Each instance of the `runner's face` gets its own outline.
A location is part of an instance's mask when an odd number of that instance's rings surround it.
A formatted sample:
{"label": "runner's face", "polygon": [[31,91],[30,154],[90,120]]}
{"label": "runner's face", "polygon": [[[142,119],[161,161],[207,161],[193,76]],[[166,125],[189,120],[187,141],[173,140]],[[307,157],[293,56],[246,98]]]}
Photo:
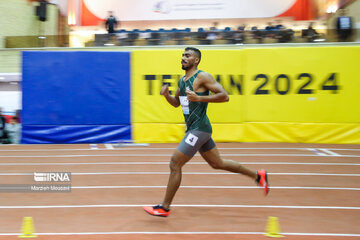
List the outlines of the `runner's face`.
{"label": "runner's face", "polygon": [[185,70],[191,69],[195,64],[196,63],[198,62],[198,57],[197,59],[195,52],[191,50],[190,50],[183,52],[181,64],[182,64],[182,69]]}

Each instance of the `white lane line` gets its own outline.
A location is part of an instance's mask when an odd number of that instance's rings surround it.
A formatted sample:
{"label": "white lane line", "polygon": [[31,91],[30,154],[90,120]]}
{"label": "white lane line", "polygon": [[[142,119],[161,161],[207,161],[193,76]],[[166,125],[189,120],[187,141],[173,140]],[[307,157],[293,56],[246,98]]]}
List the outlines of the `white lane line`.
{"label": "white lane line", "polygon": [[98,145],[96,144],[90,144],[90,149],[93,150],[97,150],[98,149]]}
{"label": "white lane line", "polygon": [[[263,208],[286,209],[318,209],[341,210],[360,210],[360,207],[355,207],[333,206],[299,206],[293,205],[295,206],[273,205],[228,205],[206,204],[173,204],[172,207],[193,207],[216,208]],[[151,206],[154,204],[103,204],[93,205],[40,205],[8,206],[0,206],[0,209],[39,209],[60,208],[111,208],[132,207],[136,207]]]}
{"label": "white lane line", "polygon": [[320,150],[328,154],[328,155],[335,156],[343,156],[339,154],[327,149],[321,148],[322,149],[318,149]]}
{"label": "white lane line", "polygon": [[345,237],[360,237],[360,234],[355,234],[339,233],[280,233],[284,235],[301,236],[328,236]]}
{"label": "white lane line", "polygon": [[[0,151],[19,152],[23,152],[21,151],[28,152],[33,152],[40,151],[38,152],[58,151],[86,151],[90,150],[88,148],[70,149],[38,149],[1,149],[7,147],[7,145],[0,145]],[[310,149],[312,148],[265,148],[261,147],[257,148],[238,148],[222,147],[217,148],[220,150],[300,150],[305,151]],[[128,147],[114,148],[114,150],[126,151],[143,150],[157,151],[158,150],[173,150],[177,147],[173,146],[175,147],[162,147],[164,148],[156,147],[149,147],[145,148],[141,147]],[[336,151],[360,151],[360,147],[356,149],[352,148],[345,149],[341,148],[326,148],[327,150]],[[101,150],[105,151],[108,149],[104,148],[102,149],[98,149],[100,152]]]}
{"label": "white lane line", "polygon": [[341,174],[325,173],[268,173],[268,175],[281,175],[298,176],[345,176],[356,177],[360,176],[360,174]]}
{"label": "white lane line", "polygon": [[[26,149],[1,149],[1,148],[5,148],[0,145],[0,152],[1,151],[52,151],[81,151],[90,150],[86,148],[74,149]],[[129,147],[113,148],[116,150],[126,151],[137,150],[156,150],[154,151],[161,150],[173,150],[177,147],[175,146],[173,147]],[[302,150],[304,151],[308,149],[306,148],[238,148],[222,147],[217,148],[220,150]],[[107,150],[105,149],[98,149],[101,150]],[[116,144],[112,144],[113,146],[115,145],[116,147]],[[5,146],[7,145],[2,145]],[[351,150],[353,149],[348,149]]]}
{"label": "white lane line", "polygon": [[[145,143],[117,143],[113,144],[113,146],[118,148],[129,147],[147,147],[151,144]],[[149,148],[145,148],[143,149],[147,149]]]}
{"label": "white lane line", "polygon": [[[92,175],[167,175],[170,173],[168,172],[80,172],[72,172],[71,174],[72,176],[79,175],[77,176]],[[268,173],[268,175],[273,175],[294,176],[331,176],[352,177],[359,177],[360,175],[360,174],[346,174],[326,173]],[[184,172],[181,174],[186,175],[238,175],[238,173],[224,172]],[[10,173],[6,172],[8,173],[0,173],[0,176],[18,176],[33,175],[33,173]]]}
{"label": "white lane line", "polygon": [[319,151],[318,149],[314,148],[309,148],[306,150],[308,150],[315,153],[320,156],[328,156],[328,155]]}
{"label": "white lane line", "polygon": [[[36,235],[52,235],[56,236],[67,235],[134,235],[138,235],[142,234],[147,235],[262,235],[266,233],[262,232],[142,232],[137,232],[86,232],[64,233],[33,233]],[[340,237],[359,237],[360,234],[337,233],[281,233],[282,235],[297,236],[319,236]],[[14,236],[19,235],[22,233],[0,233],[0,236]]]}
{"label": "white lane line", "polygon": [[[133,232],[88,232],[58,233],[60,232],[52,233],[34,233],[34,235],[44,236],[49,235],[59,236],[64,235],[142,235],[140,234],[147,235],[262,235],[266,232],[147,232],[135,231]],[[360,237],[360,234],[340,233],[293,233],[295,232],[289,233],[285,233],[281,232],[282,235],[297,236],[317,236],[340,237]],[[21,233],[0,233],[0,236],[12,236],[21,235]]]}
{"label": "white lane line", "polygon": [[[75,189],[164,189],[168,186],[73,186],[70,188]],[[271,186],[271,189],[276,189],[297,190],[341,190],[356,191],[360,191],[360,188],[351,188],[329,187],[298,187],[276,186]],[[187,189],[258,189],[262,187],[254,186],[180,186],[180,188]]]}
{"label": "white lane line", "polygon": [[[15,155],[17,156],[11,155],[0,155],[0,158],[55,158],[64,158],[87,157],[170,157],[173,155],[169,153],[170,154],[97,154],[67,155]],[[333,155],[328,155],[324,153],[320,153],[312,154],[232,154],[222,153],[221,156],[260,156],[264,157],[271,156],[296,157],[320,157],[318,156],[325,157],[323,156],[330,157],[337,157]],[[360,155],[341,155],[341,157],[348,157],[359,158],[360,156]],[[201,156],[198,154],[194,155],[197,156]]]}
{"label": "white lane line", "polygon": [[360,147],[356,149],[348,149],[334,148],[327,148],[328,150],[337,151],[360,151]]}
{"label": "white lane line", "polygon": [[[32,163],[0,163],[0,166],[60,166],[65,165],[63,166],[70,165],[169,165],[169,161],[159,161],[157,162],[54,162]],[[317,163],[297,162],[240,162],[241,164],[246,165],[314,165],[335,166],[360,166],[360,163]],[[208,165],[208,163],[203,161],[204,162],[199,162],[193,161],[195,162],[189,162],[185,165]]]}
{"label": "white lane line", "polygon": [[113,145],[111,144],[104,144],[106,149],[110,150],[114,149]]}

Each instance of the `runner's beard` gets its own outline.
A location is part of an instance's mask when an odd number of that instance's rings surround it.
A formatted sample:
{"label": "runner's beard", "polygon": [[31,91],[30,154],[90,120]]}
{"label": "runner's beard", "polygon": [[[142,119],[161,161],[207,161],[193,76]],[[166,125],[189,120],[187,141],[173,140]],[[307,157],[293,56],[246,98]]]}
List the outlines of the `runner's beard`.
{"label": "runner's beard", "polygon": [[187,66],[186,67],[183,63],[182,65],[182,69],[185,70],[187,70],[191,68],[192,66],[190,64]]}

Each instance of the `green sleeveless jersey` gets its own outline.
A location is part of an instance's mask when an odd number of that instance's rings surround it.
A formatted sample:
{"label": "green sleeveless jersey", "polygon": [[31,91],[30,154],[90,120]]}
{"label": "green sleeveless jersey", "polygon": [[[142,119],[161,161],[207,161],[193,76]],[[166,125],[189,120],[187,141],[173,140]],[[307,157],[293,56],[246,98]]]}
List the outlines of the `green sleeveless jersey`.
{"label": "green sleeveless jersey", "polygon": [[[193,87],[193,83],[197,76],[202,70],[199,70],[190,78],[186,81],[182,81],[185,77],[184,75],[178,82],[180,102],[183,110],[183,114],[185,119],[186,127],[187,127],[186,132],[190,130],[195,130],[207,132],[212,133],[212,128],[210,122],[206,114],[208,103],[206,102],[189,102],[187,98],[186,91],[188,89],[194,91]],[[201,93],[200,92],[196,92],[197,95],[202,96],[206,96],[210,94],[209,90]]]}

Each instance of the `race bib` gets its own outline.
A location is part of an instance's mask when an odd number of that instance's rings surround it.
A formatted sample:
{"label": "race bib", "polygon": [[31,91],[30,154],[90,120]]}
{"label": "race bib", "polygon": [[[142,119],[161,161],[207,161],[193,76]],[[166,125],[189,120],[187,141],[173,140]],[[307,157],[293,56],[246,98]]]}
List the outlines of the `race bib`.
{"label": "race bib", "polygon": [[188,96],[179,96],[181,107],[182,105],[183,114],[188,114],[186,115],[190,114],[189,107],[189,101],[187,97]]}
{"label": "race bib", "polygon": [[189,133],[185,140],[186,143],[192,146],[196,146],[195,145],[198,139],[198,137],[190,133]]}

